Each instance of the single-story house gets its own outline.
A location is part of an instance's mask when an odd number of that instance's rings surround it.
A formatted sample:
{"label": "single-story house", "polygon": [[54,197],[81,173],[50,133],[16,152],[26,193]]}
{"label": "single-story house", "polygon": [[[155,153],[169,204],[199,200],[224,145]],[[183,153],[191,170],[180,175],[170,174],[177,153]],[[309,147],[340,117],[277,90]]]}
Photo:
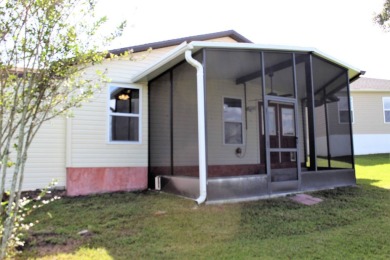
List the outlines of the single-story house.
{"label": "single-story house", "polygon": [[[390,80],[361,77],[351,84],[351,113],[353,130],[354,144],[354,151],[355,155],[385,153],[390,153]],[[339,122],[343,124],[343,107],[339,107]]]}
{"label": "single-story house", "polygon": [[[255,44],[233,30],[112,50],[116,55],[132,48],[137,61],[119,60],[107,60],[101,66],[112,80],[89,102],[79,109],[75,109],[73,118],[57,118],[45,124],[31,147],[27,165],[24,189],[43,188],[53,177],[72,196],[106,192],[157,189],[195,199],[198,203],[209,202],[254,199],[290,193],[356,184],[354,167],[349,84],[360,76],[363,72],[312,48]],[[337,116],[340,106],[343,110],[341,125]]]}

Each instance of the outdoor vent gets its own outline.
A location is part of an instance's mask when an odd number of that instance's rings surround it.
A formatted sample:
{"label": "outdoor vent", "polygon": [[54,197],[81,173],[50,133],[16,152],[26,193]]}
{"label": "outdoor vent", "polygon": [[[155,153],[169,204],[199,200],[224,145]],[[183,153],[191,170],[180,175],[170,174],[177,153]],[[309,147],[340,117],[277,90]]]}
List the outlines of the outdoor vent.
{"label": "outdoor vent", "polygon": [[161,177],[160,176],[156,176],[155,179],[155,190],[161,190]]}

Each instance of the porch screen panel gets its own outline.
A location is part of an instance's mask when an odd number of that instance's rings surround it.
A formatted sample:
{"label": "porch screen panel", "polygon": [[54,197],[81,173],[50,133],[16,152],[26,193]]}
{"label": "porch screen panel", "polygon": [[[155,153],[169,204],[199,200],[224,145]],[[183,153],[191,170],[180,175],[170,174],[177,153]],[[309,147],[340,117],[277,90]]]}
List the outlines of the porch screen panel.
{"label": "porch screen panel", "polygon": [[[352,114],[348,103],[350,99],[349,98],[347,88],[347,77],[346,72],[339,77],[331,88],[331,97],[333,102],[330,102],[327,107],[329,116],[331,115],[329,122],[329,151],[331,168],[353,168],[353,159],[351,139],[351,118]],[[343,109],[343,113],[339,113],[339,108]]]}
{"label": "porch screen panel", "polygon": [[198,137],[198,129],[197,98],[197,92],[196,69],[185,61],[173,69],[173,76],[172,80],[173,86],[173,94],[172,111],[173,123],[172,127],[173,161],[173,175],[178,176],[185,176],[198,177],[199,175]]}
{"label": "porch screen panel", "polygon": [[[353,168],[351,136],[350,113],[343,113],[343,121],[348,121],[340,124],[338,109],[340,100],[346,98],[349,100],[347,88],[347,70],[313,55],[313,71],[315,98],[316,114],[316,121],[317,159],[318,167],[333,168]],[[348,106],[342,111],[349,110]]]}
{"label": "porch screen panel", "polygon": [[148,182],[153,185],[155,176],[160,175],[171,175],[171,115],[170,111],[171,97],[171,89],[170,74],[169,71],[149,83],[149,136],[150,134],[149,143],[149,165],[151,178]]}
{"label": "porch screen panel", "polygon": [[328,156],[329,153],[328,148],[328,143],[327,120],[327,116],[325,108],[324,96],[322,92],[315,95],[315,108],[314,112],[315,118],[315,135],[316,141],[317,167],[321,169],[327,168],[329,167]]}
{"label": "porch screen panel", "polygon": [[288,97],[295,98],[294,89],[293,66],[293,57],[291,53],[279,53],[265,52],[264,55],[265,77],[266,87],[266,95],[284,97]]}
{"label": "porch screen panel", "polygon": [[260,51],[234,50],[223,50],[207,49],[205,57],[207,105],[207,125],[208,177],[217,177],[251,175],[265,173],[265,152],[264,131],[261,125],[263,116],[261,65]]}

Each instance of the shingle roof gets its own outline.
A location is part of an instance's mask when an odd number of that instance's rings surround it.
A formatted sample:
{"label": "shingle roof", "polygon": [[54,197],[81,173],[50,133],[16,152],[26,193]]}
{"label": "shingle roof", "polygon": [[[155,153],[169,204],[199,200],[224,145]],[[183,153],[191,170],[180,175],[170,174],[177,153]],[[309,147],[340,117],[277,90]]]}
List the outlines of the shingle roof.
{"label": "shingle roof", "polygon": [[355,91],[353,90],[360,91],[390,91],[390,80],[371,78],[361,77],[355,81],[351,84],[351,91]]}
{"label": "shingle roof", "polygon": [[148,50],[150,48],[155,49],[178,45],[184,42],[203,41],[218,38],[226,37],[230,37],[238,42],[243,43],[252,43],[252,42],[240,34],[233,30],[229,30],[227,31],[223,31],[219,32],[200,35],[191,36],[180,38],[163,41],[133,46],[111,50],[108,52],[118,55],[126,51],[133,50],[133,52],[139,52]]}

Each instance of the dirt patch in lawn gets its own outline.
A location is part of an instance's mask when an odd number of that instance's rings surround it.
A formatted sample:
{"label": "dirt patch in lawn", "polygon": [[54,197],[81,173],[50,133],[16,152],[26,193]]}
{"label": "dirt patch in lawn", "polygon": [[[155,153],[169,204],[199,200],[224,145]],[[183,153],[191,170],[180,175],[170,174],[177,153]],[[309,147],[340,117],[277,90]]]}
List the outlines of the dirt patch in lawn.
{"label": "dirt patch in lawn", "polygon": [[83,244],[87,243],[92,235],[92,233],[89,235],[81,235],[77,238],[70,237],[50,231],[41,231],[37,232],[31,232],[29,238],[26,242],[25,247],[21,250],[27,250],[34,247],[34,257],[39,257],[51,255],[55,255],[59,253],[70,253],[74,252]]}

